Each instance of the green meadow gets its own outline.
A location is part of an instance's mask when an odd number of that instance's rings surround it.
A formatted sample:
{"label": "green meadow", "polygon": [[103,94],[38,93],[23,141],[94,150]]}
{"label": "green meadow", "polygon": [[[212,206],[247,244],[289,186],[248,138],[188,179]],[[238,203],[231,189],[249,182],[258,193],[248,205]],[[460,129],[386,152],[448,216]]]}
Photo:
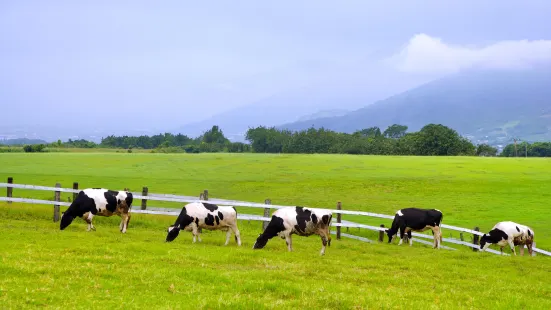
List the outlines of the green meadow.
{"label": "green meadow", "polygon": [[[261,229],[261,222],[238,221],[244,246],[238,248],[233,240],[224,248],[225,233],[204,230],[202,243],[191,244],[191,233],[183,232],[173,243],[165,243],[166,227],[174,222],[175,217],[137,214],[133,215],[127,234],[118,232],[119,217],[93,219],[98,231],[86,232],[84,222],[78,218],[64,231],[59,231],[59,224],[52,221],[52,205],[0,204],[0,305],[4,308],[130,308],[203,309],[234,308],[246,309],[303,308],[330,309],[396,309],[417,308],[446,309],[491,309],[500,308],[551,309],[551,257],[505,256],[475,252],[465,247],[447,244],[458,251],[437,250],[415,242],[413,246],[381,243],[367,243],[345,238],[333,241],[323,257],[319,256],[320,237],[293,237],[294,252],[288,253],[283,239],[273,238],[263,250],[252,250],[252,246]],[[74,181],[81,187],[129,188],[137,193],[146,185],[150,192],[197,196],[206,188],[210,197],[260,202],[270,198],[273,204],[333,208],[340,200],[344,209],[390,214],[403,207],[437,208],[444,212],[443,223],[468,228],[478,227],[485,233],[498,221],[511,220],[530,226],[535,230],[537,248],[551,250],[551,229],[548,218],[551,198],[551,160],[542,158],[406,157],[333,155],[86,153],[0,153],[0,183],[13,176],[15,183],[51,186],[58,182],[64,187],[71,187]],[[53,200],[53,192],[14,189],[14,196]],[[390,226],[391,220],[344,215],[342,219],[374,225]],[[352,228],[348,232],[376,240],[378,233]],[[182,208],[180,203],[149,201],[147,206]],[[262,209],[237,207],[238,213],[261,214]],[[444,236],[458,238],[460,233],[444,229]],[[69,195],[64,193],[61,198],[66,202]],[[473,237],[465,233],[466,242]],[[133,208],[140,208],[138,199]]]}

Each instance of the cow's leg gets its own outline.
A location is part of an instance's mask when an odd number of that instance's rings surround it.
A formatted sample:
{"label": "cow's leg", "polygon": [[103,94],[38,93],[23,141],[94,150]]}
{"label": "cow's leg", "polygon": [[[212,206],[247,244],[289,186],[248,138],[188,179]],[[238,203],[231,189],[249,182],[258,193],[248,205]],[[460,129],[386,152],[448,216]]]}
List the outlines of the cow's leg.
{"label": "cow's leg", "polygon": [[[199,236],[197,235],[199,234],[197,226],[198,225],[192,224],[191,223],[192,227],[193,243],[196,243],[196,239],[197,240]],[[199,237],[199,241],[201,241],[200,239]]]}
{"label": "cow's leg", "polygon": [[241,244],[240,232],[237,226],[238,225],[234,225],[231,229],[233,230],[235,236],[235,240],[236,240],[238,246],[241,246],[242,242]]}
{"label": "cow's leg", "polygon": [[436,248],[440,249],[441,241],[441,230],[439,226],[433,226],[435,227],[431,227],[433,232],[434,242],[434,248]]}
{"label": "cow's leg", "polygon": [[87,223],[88,224],[87,231],[93,230],[95,231],[96,229],[92,222],[93,216],[95,216],[91,213],[89,212],[83,216],[84,219]]}
{"label": "cow's leg", "polygon": [[202,242],[201,235],[202,230],[199,228],[197,228],[197,238],[198,242]]}
{"label": "cow's leg", "polygon": [[514,244],[512,240],[509,240],[508,243],[510,247],[512,252],[516,257],[517,254],[516,253]]}
{"label": "cow's leg", "polygon": [[224,245],[226,246],[230,243],[229,242],[231,235],[231,229],[228,228],[226,231],[226,240]]}
{"label": "cow's leg", "polygon": [[121,219],[120,230],[122,233],[126,233],[127,225],[127,224],[129,220],[130,214],[128,213],[122,213],[121,215]]}
{"label": "cow's leg", "polygon": [[322,242],[322,248],[320,254],[320,255],[324,255],[325,254],[326,246],[328,241],[327,240],[327,236],[326,238],[325,234],[320,234],[320,235]]}
{"label": "cow's leg", "polygon": [[400,239],[398,245],[401,245],[403,242],[403,229],[404,228],[400,227],[398,232],[400,237]]}
{"label": "cow's leg", "polygon": [[408,241],[410,246],[412,246],[413,242],[412,237],[412,231],[410,228],[407,232]]}
{"label": "cow's leg", "polygon": [[326,250],[326,247],[329,243],[329,236],[330,234],[329,229],[330,228],[326,227],[322,229],[321,229],[319,233],[320,236],[322,241],[322,248],[320,254],[320,255],[324,255]]}
{"label": "cow's leg", "polygon": [[530,256],[533,256],[533,243],[529,241],[528,241],[526,245],[528,249],[528,252]]}
{"label": "cow's leg", "polygon": [[520,256],[524,256],[524,244],[520,244],[519,247],[519,252]]}
{"label": "cow's leg", "polygon": [[503,255],[503,246],[501,246],[500,249],[501,255]]}
{"label": "cow's leg", "polygon": [[292,243],[291,234],[286,234],[285,237],[286,243],[288,247],[288,251],[292,252]]}

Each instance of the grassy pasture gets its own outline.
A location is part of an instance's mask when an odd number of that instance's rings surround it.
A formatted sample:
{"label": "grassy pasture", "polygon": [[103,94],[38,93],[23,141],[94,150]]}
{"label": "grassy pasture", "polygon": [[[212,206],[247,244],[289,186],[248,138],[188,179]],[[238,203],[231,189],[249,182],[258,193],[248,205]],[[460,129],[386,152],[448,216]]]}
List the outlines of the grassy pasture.
{"label": "grassy pasture", "polygon": [[[333,241],[325,257],[319,257],[320,237],[294,237],[294,253],[287,253],[284,240],[272,239],[264,250],[252,251],[252,246],[261,226],[259,222],[239,221],[244,247],[237,248],[233,239],[228,247],[223,247],[224,233],[205,231],[202,244],[191,244],[191,234],[183,233],[172,243],[164,243],[166,227],[174,221],[173,217],[134,214],[127,235],[118,233],[118,218],[95,218],[96,232],[86,232],[84,222],[78,218],[66,231],[60,232],[58,224],[51,221],[52,206],[0,204],[0,304],[7,308],[35,307],[116,308],[126,307],[137,308],[289,308],[294,306],[327,309],[428,307],[438,309],[474,308],[479,309],[510,308],[548,309],[551,305],[551,257],[504,257],[462,249],[458,251],[434,250],[417,243],[413,247],[382,244],[369,244],[347,239]],[[444,213],[444,223],[471,228],[478,225],[484,232],[500,220],[516,220],[535,229],[538,248],[551,249],[551,232],[546,221],[551,193],[551,161],[546,159],[394,157],[323,155],[58,153],[57,154],[0,154],[0,179],[14,176],[15,182],[51,186],[58,182],[69,188],[77,180],[81,188],[101,186],[116,189],[129,187],[135,192],[148,185],[150,192],[195,195],[207,187],[212,197],[260,202],[269,197],[274,204],[295,204],[315,207],[334,208],[336,201],[342,201],[344,209],[392,214],[399,208],[411,206],[441,209]],[[14,189],[14,196],[52,199],[54,193]],[[388,226],[391,221],[344,215],[345,219],[376,225],[383,223]],[[150,201],[149,205],[180,208],[179,204]],[[238,208],[239,213],[260,214],[262,209]],[[376,234],[363,231],[359,234],[376,239]]]}

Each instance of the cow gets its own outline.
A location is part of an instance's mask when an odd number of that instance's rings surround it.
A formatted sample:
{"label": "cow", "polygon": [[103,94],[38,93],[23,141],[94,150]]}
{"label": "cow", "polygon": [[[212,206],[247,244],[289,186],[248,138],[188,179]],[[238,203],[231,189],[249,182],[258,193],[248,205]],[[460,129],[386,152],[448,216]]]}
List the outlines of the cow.
{"label": "cow", "polygon": [[412,231],[421,232],[430,229],[432,230],[434,237],[434,248],[440,248],[442,240],[442,235],[440,226],[443,218],[443,214],[440,210],[434,209],[405,208],[397,211],[395,215],[390,229],[385,230],[388,236],[388,243],[391,243],[393,237],[399,230],[400,236],[399,246],[403,243],[404,234],[408,235],[410,247],[413,242],[411,235]]}
{"label": "cow", "polygon": [[533,245],[535,236],[534,232],[530,227],[510,221],[505,221],[495,224],[493,227],[488,233],[483,235],[480,239],[480,247],[481,251],[485,250],[492,244],[497,244],[500,248],[502,254],[503,252],[503,247],[508,244],[510,247],[513,254],[516,255],[515,246],[520,245],[520,249],[521,255],[524,255],[524,245],[526,245],[531,256],[533,252]]}
{"label": "cow", "polygon": [[63,214],[60,223],[60,230],[64,230],[68,226],[69,226],[76,217],[80,217],[88,223],[87,231],[96,230],[95,226],[91,223],[94,216],[104,216],[109,217],[115,214],[121,216],[121,221],[119,228],[122,233],[126,233],[127,228],[130,218],[130,211],[133,200],[133,196],[131,192],[127,191],[117,191],[101,188],[90,188],[79,191],[78,195],[68,208]]}
{"label": "cow", "polygon": [[191,231],[193,235],[193,243],[196,243],[196,237],[199,242],[202,242],[200,235],[199,228],[211,230],[217,230],[226,231],[226,241],[224,245],[228,245],[232,230],[238,246],[241,246],[240,232],[237,225],[237,210],[232,206],[219,206],[214,204],[198,202],[194,202],[184,206],[174,224],[168,227],[167,231],[166,242],[172,242],[179,234],[180,230]]}
{"label": "cow", "polygon": [[315,234],[320,236],[322,241],[322,247],[320,255],[325,255],[326,245],[330,246],[331,241],[330,232],[330,228],[332,217],[332,212],[324,210],[298,206],[294,207],[287,207],[276,210],[272,215],[271,219],[263,233],[259,235],[252,249],[260,249],[264,248],[268,241],[277,235],[286,240],[288,251],[292,251],[292,244],[291,235],[296,234],[300,236],[309,236]]}

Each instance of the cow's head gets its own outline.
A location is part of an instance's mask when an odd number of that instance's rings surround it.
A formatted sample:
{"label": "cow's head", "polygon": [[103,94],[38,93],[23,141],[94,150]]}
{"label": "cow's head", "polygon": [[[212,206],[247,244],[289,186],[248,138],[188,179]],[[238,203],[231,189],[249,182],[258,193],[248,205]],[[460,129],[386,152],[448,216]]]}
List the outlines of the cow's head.
{"label": "cow's head", "polygon": [[71,216],[69,213],[65,212],[63,212],[62,217],[60,221],[60,230],[64,230],[65,228],[71,224],[75,217]]}
{"label": "cow's head", "polygon": [[263,234],[259,234],[258,239],[257,237],[256,241],[253,246],[253,249],[260,249],[264,248],[268,241],[268,238],[264,237]]}
{"label": "cow's head", "polygon": [[485,250],[490,244],[491,239],[490,241],[489,235],[485,234],[480,238],[479,245],[480,243],[480,250]]}
{"label": "cow's head", "polygon": [[387,234],[388,238],[388,243],[391,243],[393,236],[395,233],[391,230],[393,229],[386,229],[383,231]]}
{"label": "cow's head", "polygon": [[166,242],[170,242],[174,240],[179,234],[180,230],[180,225],[172,225],[168,227],[167,231]]}
{"label": "cow's head", "polygon": [[117,199],[118,205],[117,207],[122,211],[129,212],[127,211],[131,208],[133,201],[133,196],[131,192],[126,191],[122,191],[117,194]]}

